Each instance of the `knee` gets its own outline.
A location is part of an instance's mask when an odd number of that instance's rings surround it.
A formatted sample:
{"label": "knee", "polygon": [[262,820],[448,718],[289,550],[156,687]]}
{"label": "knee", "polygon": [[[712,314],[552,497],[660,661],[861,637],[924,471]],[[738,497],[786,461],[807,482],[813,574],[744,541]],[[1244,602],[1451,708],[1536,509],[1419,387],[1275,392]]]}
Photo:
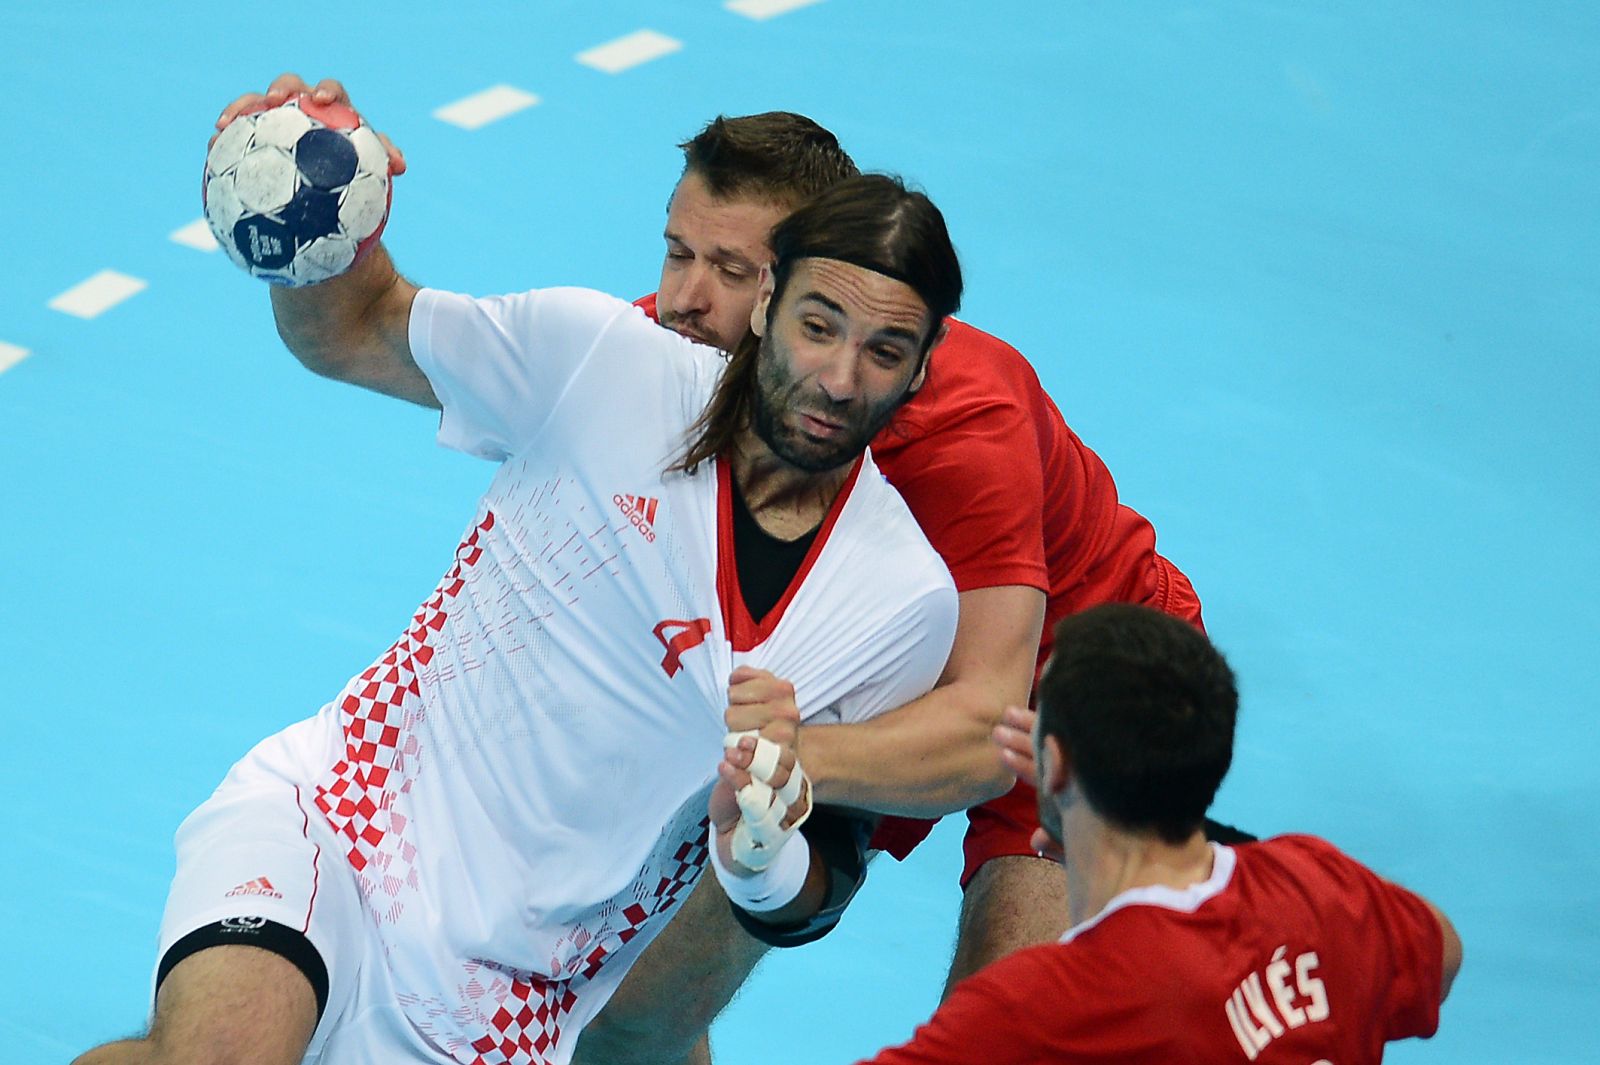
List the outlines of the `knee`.
{"label": "knee", "polygon": [[707,1034],[702,1028],[674,1030],[672,1025],[644,1023],[641,1017],[608,1017],[603,1013],[582,1031],[571,1065],[709,1065],[710,1059]]}
{"label": "knee", "polygon": [[[74,1060],[70,1065],[287,1065],[291,1060],[272,1050],[261,1052],[247,1045],[234,1048],[211,1046],[185,1046],[152,1034],[142,1038],[117,1041],[91,1049]],[[291,1061],[299,1062],[299,1055],[295,1055]]]}
{"label": "knee", "polygon": [[114,1042],[91,1049],[73,1060],[72,1065],[162,1065],[161,1059],[157,1057],[154,1046],[146,1039],[134,1039]]}

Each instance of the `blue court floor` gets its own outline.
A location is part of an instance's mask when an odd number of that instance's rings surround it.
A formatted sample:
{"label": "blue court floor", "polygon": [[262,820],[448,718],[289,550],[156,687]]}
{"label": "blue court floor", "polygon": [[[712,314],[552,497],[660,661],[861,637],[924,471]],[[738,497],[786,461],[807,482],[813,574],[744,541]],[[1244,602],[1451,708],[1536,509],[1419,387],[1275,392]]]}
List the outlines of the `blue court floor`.
{"label": "blue court floor", "polygon": [[[1396,1046],[1390,1061],[1492,1065],[1600,1061],[1600,843],[1600,548],[1600,8],[1588,2],[1198,0],[1189,3],[821,0],[758,20],[713,0],[228,5],[0,2],[0,512],[0,1062],[54,1063],[141,1026],[175,826],[255,740],[312,712],[389,642],[436,580],[491,469],[434,447],[430,414],[310,377],[277,344],[264,288],[192,240],[206,140],[220,106],[285,69],[345,78],[359,107],[408,152],[387,237],[399,266],[422,283],[480,293],[566,282],[633,296],[654,288],[677,142],[718,111],[803,110],[835,130],[865,166],[901,171],[942,205],[969,272],[965,317],[1015,342],[1201,591],[1211,632],[1239,670],[1245,703],[1237,759],[1217,813],[1258,832],[1315,831],[1438,902],[1459,925],[1468,959],[1434,1041]],[[844,1063],[906,1037],[934,1006],[952,939],[960,824],[948,821],[904,867],[878,866],[860,903],[830,941],[771,962],[715,1030],[720,1062]],[[539,99],[471,130],[434,118],[435,110],[500,85]],[[574,58],[625,36],[611,73]]]}

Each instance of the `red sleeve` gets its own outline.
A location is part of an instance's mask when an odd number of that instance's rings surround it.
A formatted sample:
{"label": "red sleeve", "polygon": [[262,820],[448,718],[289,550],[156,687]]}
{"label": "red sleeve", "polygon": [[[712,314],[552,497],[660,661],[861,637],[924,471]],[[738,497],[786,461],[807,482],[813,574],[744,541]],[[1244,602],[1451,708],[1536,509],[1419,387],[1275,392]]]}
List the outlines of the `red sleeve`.
{"label": "red sleeve", "polygon": [[985,353],[940,349],[939,354],[953,370],[948,374],[931,373],[925,393],[907,407],[907,418],[900,423],[909,436],[899,436],[893,424],[872,443],[875,461],[906,502],[929,541],[944,560],[960,591],[1007,585],[1025,585],[1049,592],[1043,523],[1045,508],[1043,465],[1038,437],[1029,411],[997,376],[991,360],[986,382],[956,360],[986,358]]}
{"label": "red sleeve", "polygon": [[1322,839],[1306,836],[1279,837],[1293,842],[1331,878],[1337,888],[1334,897],[1347,911],[1348,929],[1364,938],[1364,956],[1372,958],[1370,970],[1374,988],[1373,1008],[1382,1012],[1384,1040],[1431,1036],[1437,1029],[1442,988],[1443,932],[1432,910],[1417,894],[1382,878]]}
{"label": "red sleeve", "polygon": [[870,1060],[870,1065],[967,1065],[980,1060],[987,1065],[1025,1065],[1055,1059],[1056,1044],[1038,1029],[1042,1022],[1061,1029],[1067,1003],[1041,1010],[1038,1003],[1063,1001],[1067,997],[1050,991],[1057,981],[1048,964],[1054,944],[1021,951],[993,964],[959,984],[928,1022],[918,1027],[912,1039],[901,1046],[885,1049]]}

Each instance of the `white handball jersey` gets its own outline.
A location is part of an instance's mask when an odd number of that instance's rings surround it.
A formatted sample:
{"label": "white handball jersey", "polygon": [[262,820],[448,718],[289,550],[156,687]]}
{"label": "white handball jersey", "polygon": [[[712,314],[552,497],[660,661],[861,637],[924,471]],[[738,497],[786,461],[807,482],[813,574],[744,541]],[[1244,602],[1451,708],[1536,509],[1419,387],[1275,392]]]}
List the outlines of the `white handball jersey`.
{"label": "white handball jersey", "polygon": [[727,465],[715,461],[695,476],[664,474],[725,364],[721,354],[664,330],[628,303],[588,290],[551,289],[486,300],[423,290],[410,317],[410,347],[444,407],[439,437],[446,446],[502,463],[443,579],[397,642],[316,717],[279,734],[341,844],[371,912],[399,1003],[420,1035],[461,1063],[566,1063],[580,1031],[700,875],[706,856],[705,800],[720,759],[729,672],[744,662],[791,680],[805,721],[856,722],[914,699],[935,684],[952,644],[957,612],[955,587],[904,505],[866,456],[832,508],[789,592],[760,627],[751,622],[736,584]]}

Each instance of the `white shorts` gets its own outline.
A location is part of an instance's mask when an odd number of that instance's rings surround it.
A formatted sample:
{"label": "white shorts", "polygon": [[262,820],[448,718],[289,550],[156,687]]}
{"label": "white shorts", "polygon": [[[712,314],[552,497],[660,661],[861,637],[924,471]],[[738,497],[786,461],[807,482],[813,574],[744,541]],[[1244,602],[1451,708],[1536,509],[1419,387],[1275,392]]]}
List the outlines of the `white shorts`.
{"label": "white shorts", "polygon": [[226,940],[249,944],[264,919],[305,935],[327,969],[327,1000],[302,1065],[360,1065],[403,1062],[455,1065],[454,1059],[417,1034],[398,1007],[373,924],[338,840],[307,793],[284,772],[283,746],[276,737],[263,743],[232,768],[220,787],[180,825],[176,837],[177,869],[162,920],[157,965],[186,934],[226,921]]}

